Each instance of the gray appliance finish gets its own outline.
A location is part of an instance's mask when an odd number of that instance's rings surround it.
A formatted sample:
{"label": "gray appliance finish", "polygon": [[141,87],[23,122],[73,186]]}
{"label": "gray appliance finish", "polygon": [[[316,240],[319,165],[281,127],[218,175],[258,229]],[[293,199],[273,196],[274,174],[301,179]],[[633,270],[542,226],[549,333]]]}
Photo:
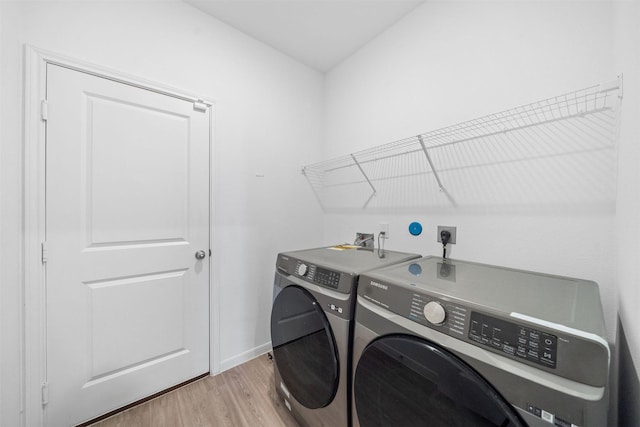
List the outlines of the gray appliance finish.
{"label": "gray appliance finish", "polygon": [[318,426],[345,427],[350,426],[350,400],[352,327],[357,281],[360,273],[414,259],[419,259],[420,255],[400,252],[335,246],[280,253],[277,258],[274,286],[274,298],[271,317],[271,332],[275,371],[275,383],[277,393],[301,425],[314,427]]}
{"label": "gray appliance finish", "polygon": [[353,359],[353,426],[358,427],[414,423],[419,419],[429,426],[486,425],[545,427],[601,427],[607,424],[608,391],[607,386],[610,358],[598,287],[595,282],[435,257],[425,258],[364,274],[360,277],[355,317]]}

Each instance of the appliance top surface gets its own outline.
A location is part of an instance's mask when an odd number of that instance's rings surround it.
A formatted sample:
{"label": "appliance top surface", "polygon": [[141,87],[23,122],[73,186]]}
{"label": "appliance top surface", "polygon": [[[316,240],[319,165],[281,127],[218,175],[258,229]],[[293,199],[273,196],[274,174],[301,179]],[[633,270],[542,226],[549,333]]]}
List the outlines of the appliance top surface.
{"label": "appliance top surface", "polygon": [[442,257],[429,256],[420,259],[368,273],[360,280],[374,280],[388,284],[391,295],[393,286],[409,287],[444,297],[452,298],[508,315],[524,315],[548,322],[604,336],[604,323],[598,286],[595,282],[463,261],[447,259],[444,263]]}
{"label": "appliance top surface", "polygon": [[343,273],[354,274],[360,274],[367,271],[419,258],[421,255],[408,253],[384,250],[359,248],[338,245],[326,247],[286,252],[280,254],[280,256],[288,256],[310,264],[316,265],[335,270]]}

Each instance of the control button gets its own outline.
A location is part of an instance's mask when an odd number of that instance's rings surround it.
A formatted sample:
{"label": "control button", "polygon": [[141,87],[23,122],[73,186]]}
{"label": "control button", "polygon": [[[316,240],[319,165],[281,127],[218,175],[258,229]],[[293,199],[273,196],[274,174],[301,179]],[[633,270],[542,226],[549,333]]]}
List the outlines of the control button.
{"label": "control button", "polygon": [[522,337],[518,337],[518,344],[522,345],[526,345],[527,343],[527,339]]}
{"label": "control button", "polygon": [[535,340],[539,340],[540,336],[539,332],[535,331],[530,331],[529,336],[530,339]]}
{"label": "control button", "polygon": [[431,323],[435,325],[439,325],[443,324],[446,318],[446,312],[443,306],[439,302],[435,301],[429,301],[425,306],[423,310],[426,319]]}
{"label": "control button", "polygon": [[534,405],[531,404],[527,404],[527,411],[539,417],[541,416],[542,410]]}
{"label": "control button", "polygon": [[529,347],[530,347],[534,349],[538,349],[539,347],[539,343],[535,341],[530,341],[529,343]]}
{"label": "control button", "polygon": [[304,276],[306,275],[308,271],[308,267],[306,264],[302,263],[298,266],[298,267],[297,271],[300,276]]}

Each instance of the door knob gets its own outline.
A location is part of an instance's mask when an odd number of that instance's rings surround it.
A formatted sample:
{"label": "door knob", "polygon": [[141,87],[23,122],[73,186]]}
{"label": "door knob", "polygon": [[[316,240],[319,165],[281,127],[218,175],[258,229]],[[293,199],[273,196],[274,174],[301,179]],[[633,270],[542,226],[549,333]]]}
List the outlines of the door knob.
{"label": "door knob", "polygon": [[200,250],[195,253],[195,258],[199,260],[201,260],[205,258],[206,256],[206,252],[204,250]]}

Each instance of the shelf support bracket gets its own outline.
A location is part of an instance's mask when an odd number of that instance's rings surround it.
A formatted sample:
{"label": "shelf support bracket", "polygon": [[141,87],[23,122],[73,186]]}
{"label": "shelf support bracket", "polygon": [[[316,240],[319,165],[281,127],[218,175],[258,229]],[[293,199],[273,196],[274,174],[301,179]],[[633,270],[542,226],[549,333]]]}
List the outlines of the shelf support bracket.
{"label": "shelf support bracket", "polygon": [[433,173],[439,187],[440,191],[444,191],[444,187],[434,166],[432,161],[425,144],[421,135],[417,135],[417,137],[425,155],[429,165]]}
{"label": "shelf support bracket", "polygon": [[354,162],[364,177],[371,188],[374,195],[376,192],[376,190],[374,186],[363,169],[358,161],[354,155],[355,154],[350,154],[350,155]]}

